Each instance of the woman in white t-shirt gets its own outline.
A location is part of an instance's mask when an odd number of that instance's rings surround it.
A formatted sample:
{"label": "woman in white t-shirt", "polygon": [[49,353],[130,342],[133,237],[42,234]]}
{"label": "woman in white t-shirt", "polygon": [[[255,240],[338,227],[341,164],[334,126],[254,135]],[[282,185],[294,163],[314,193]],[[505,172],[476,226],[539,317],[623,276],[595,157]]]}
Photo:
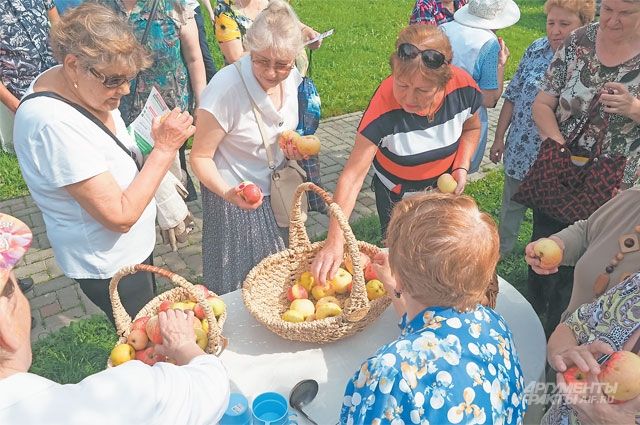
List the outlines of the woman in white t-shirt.
{"label": "woman in white t-shirt", "polygon": [[[138,263],[151,263],[155,237],[155,192],[174,159],[178,148],[195,130],[191,116],[176,109],[161,123],[159,119],[154,120],[152,132],[155,142],[155,147],[140,170],[128,147],[134,145],[118,110],[121,97],[129,93],[129,83],[139,71],[150,65],[148,54],[135,38],[126,22],[109,9],[94,3],[86,3],[66,13],[64,20],[51,30],[51,43],[54,54],[61,65],[42,73],[32,84],[15,117],[15,147],[21,170],[33,198],[42,212],[48,236],[57,261],[65,275],[76,280],[85,294],[114,321],[107,283],[122,266]],[[153,297],[153,279],[150,273],[140,273],[122,279],[118,288],[124,307],[133,316]]]}
{"label": "woman in white t-shirt", "polygon": [[[285,158],[300,159],[299,154],[288,147],[285,152],[278,148],[276,139],[282,131],[296,129],[298,121],[297,88],[302,78],[293,65],[296,57],[303,47],[299,20],[290,6],[282,0],[273,0],[258,16],[245,36],[245,46],[250,53],[237,62],[238,66],[227,66],[217,73],[202,94],[200,107],[196,114],[198,125],[190,157],[192,169],[201,182],[203,207],[203,272],[205,284],[216,293],[222,294],[238,289],[251,268],[268,255],[284,249],[283,235],[288,231],[277,226],[269,203],[271,171],[268,166],[267,155],[253,110],[253,102],[262,119],[267,139],[276,164],[283,165]],[[248,179],[260,187],[265,198],[254,204],[247,203],[235,190],[238,184]]]}

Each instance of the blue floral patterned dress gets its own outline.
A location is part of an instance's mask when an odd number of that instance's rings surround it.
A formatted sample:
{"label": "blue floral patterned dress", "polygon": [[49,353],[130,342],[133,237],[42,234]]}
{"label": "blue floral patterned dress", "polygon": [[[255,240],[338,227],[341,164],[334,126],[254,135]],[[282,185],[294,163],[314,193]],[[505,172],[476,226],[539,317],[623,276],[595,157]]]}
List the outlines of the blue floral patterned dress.
{"label": "blue floral patterned dress", "polygon": [[380,348],[373,358],[368,359],[347,383],[341,414],[341,423],[350,425],[415,424],[520,424],[526,409],[524,381],[510,331],[501,316],[491,309],[478,305],[474,311],[460,312],[452,308],[436,307],[427,308],[409,322],[405,314],[400,323],[401,333],[398,339]]}
{"label": "blue floral patterned dress", "polygon": [[525,52],[513,78],[505,90],[503,97],[513,103],[513,113],[505,144],[504,161],[505,172],[508,176],[521,181],[527,173],[537,157],[541,143],[538,131],[531,114],[531,107],[538,92],[538,88],[553,57],[553,52],[546,36],[534,41]]}

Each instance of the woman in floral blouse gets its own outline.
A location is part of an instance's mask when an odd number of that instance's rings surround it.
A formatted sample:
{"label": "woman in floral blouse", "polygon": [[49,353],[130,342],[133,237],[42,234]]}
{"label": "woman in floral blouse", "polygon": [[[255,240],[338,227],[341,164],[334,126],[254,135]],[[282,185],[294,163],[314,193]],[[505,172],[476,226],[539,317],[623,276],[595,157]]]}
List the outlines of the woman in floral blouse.
{"label": "woman in floral blouse", "polygon": [[[640,273],[636,273],[607,292],[591,303],[583,305],[557,327],[549,340],[547,351],[549,363],[557,372],[558,384],[565,384],[562,373],[575,364],[584,372],[596,375],[601,371],[596,359],[601,355],[623,350],[640,353]],[[637,419],[640,412],[640,396],[628,401],[612,405],[605,402],[581,402],[576,399],[557,399],[543,419],[542,424],[568,424],[629,425],[638,424]]]}
{"label": "woman in floral blouse", "polygon": [[453,13],[469,2],[466,0],[447,0],[443,1],[439,0],[417,0],[412,11],[409,24],[414,24],[419,23],[424,24],[439,25],[453,20]]}
{"label": "woman in floral blouse", "polygon": [[[534,41],[525,52],[514,76],[503,94],[504,101],[495,131],[495,139],[490,151],[491,162],[497,163],[504,157],[504,168],[505,176],[499,227],[501,256],[507,255],[513,250],[526,207],[511,200],[512,195],[517,192],[521,182],[538,155],[541,141],[531,115],[531,107],[538,92],[538,86],[550,63],[554,53],[573,30],[592,21],[595,14],[594,0],[547,0],[543,8],[547,14],[546,27],[547,35]],[[507,145],[503,139],[508,128]]]}
{"label": "woman in floral blouse", "polygon": [[480,304],[493,277],[498,259],[498,234],[493,220],[486,214],[479,211],[474,200],[468,196],[437,193],[429,193],[408,197],[396,205],[389,225],[387,240],[389,254],[382,253],[375,257],[376,270],[389,293],[394,294],[394,307],[401,316],[399,337],[379,349],[374,356],[367,360],[347,383],[341,414],[341,423],[358,425],[412,423],[441,424],[445,423],[510,424],[521,423],[526,408],[523,377],[511,333],[502,317],[493,310]]}
{"label": "woman in floral blouse", "polygon": [[[640,161],[640,0],[603,0],[600,13],[600,21],[585,26],[573,32],[555,54],[532,107],[532,112],[541,140],[551,138],[561,144],[565,144],[565,137],[570,134],[586,114],[591,101],[599,94],[597,116],[589,121],[581,138],[577,141],[578,149],[572,149],[572,155],[588,157],[600,134],[605,134],[601,149],[604,154],[623,154],[627,159],[622,184],[623,188],[633,185],[636,180],[635,173]],[[528,286],[537,294],[540,287],[558,287],[554,293],[537,298],[532,304],[540,315],[546,311],[547,319],[545,331],[553,330],[560,320],[560,316],[568,304],[573,280],[572,269],[566,268],[553,275],[541,276],[529,271]],[[557,221],[534,208],[532,241],[558,232],[571,224]]]}

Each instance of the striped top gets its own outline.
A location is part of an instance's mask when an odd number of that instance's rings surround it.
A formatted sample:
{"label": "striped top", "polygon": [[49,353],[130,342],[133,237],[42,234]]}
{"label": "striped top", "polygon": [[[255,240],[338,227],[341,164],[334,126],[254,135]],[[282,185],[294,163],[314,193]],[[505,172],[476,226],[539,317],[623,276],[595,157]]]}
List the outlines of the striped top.
{"label": "striped top", "polygon": [[469,160],[479,141],[461,137],[464,123],[478,110],[482,103],[482,94],[472,77],[460,68],[451,65],[453,76],[446,85],[444,101],[431,120],[424,116],[404,111],[396,100],[393,94],[393,75],[382,82],[374,94],[358,128],[358,133],[379,147],[373,162],[374,171],[383,184],[391,191],[397,194],[421,190],[432,185],[437,177],[451,169],[462,165],[461,150],[470,151]]}

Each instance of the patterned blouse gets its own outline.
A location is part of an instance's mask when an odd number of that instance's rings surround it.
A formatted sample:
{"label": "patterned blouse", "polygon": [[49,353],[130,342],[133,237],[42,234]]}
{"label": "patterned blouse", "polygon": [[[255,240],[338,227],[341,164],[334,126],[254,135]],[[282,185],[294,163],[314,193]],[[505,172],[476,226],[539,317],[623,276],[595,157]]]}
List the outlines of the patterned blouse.
{"label": "patterned blouse", "polygon": [[[619,66],[607,67],[600,63],[595,52],[595,41],[599,23],[595,22],[573,32],[555,54],[545,77],[540,86],[541,90],[559,98],[556,116],[561,133],[566,136],[571,133],[587,110],[590,103],[606,82],[618,82],[624,84],[633,96],[640,97],[640,54]],[[598,117],[590,122],[584,134],[577,143],[585,151],[580,154],[587,156],[597,140],[597,136],[608,121],[608,128],[605,134],[602,152],[622,154],[628,157],[623,182],[632,185],[636,179],[635,173],[640,161],[640,125],[629,118],[616,114],[611,114],[605,117],[601,104]]]}
{"label": "patterned blouse", "polygon": [[504,161],[505,174],[515,179],[522,180],[537,157],[541,142],[538,131],[531,114],[531,107],[538,92],[538,86],[543,77],[553,57],[553,52],[546,36],[536,40],[526,49],[513,78],[505,90],[503,97],[513,104],[513,113],[505,144]]}
{"label": "patterned blouse", "polygon": [[408,323],[405,314],[400,323],[401,333],[398,339],[380,348],[372,358],[368,359],[348,382],[344,397],[340,423],[349,425],[414,424],[498,424],[521,424],[526,407],[524,381],[510,331],[501,316],[491,309],[478,305],[474,311],[460,312],[452,308],[437,307],[425,309]]}
{"label": "patterned blouse", "polygon": [[243,14],[233,6],[233,0],[218,0],[214,12],[214,17],[215,35],[218,42],[221,43],[237,39],[242,40],[246,32],[251,25],[253,21],[248,17]]}
{"label": "patterned blouse", "polygon": [[50,24],[47,12],[55,7],[53,0],[3,0],[0,4],[0,80],[15,97],[21,98],[31,83],[37,76],[57,63],[53,56],[48,43]]}
{"label": "patterned blouse", "polygon": [[[620,351],[634,331],[640,328],[640,271],[609,290],[590,304],[584,304],[577,310],[564,322],[573,332],[579,345],[590,343],[597,339],[606,342],[616,351]],[[580,423],[572,409],[564,403],[552,404],[552,406],[543,418],[542,424],[566,424],[575,425]]]}
{"label": "patterned blouse", "polygon": [[469,0],[453,0],[454,10],[450,11],[444,7],[440,1],[436,0],[417,0],[413,9],[410,19],[410,24],[422,23],[426,24],[437,25],[452,21],[454,13],[463,6],[467,4]]}
{"label": "patterned blouse", "polygon": [[[119,109],[126,124],[129,125],[140,113],[154,85],[157,88],[171,110],[176,106],[183,110],[191,110],[190,83],[187,67],[181,54],[180,27],[193,17],[193,10],[187,8],[183,0],[158,0],[159,2],[155,18],[152,23],[145,44],[152,54],[153,62],[152,66],[139,74],[137,80],[137,87],[132,83],[131,94],[122,98]],[[99,0],[105,5],[125,16],[132,25],[137,38],[141,40],[148,22],[153,0],[138,0],[131,12],[127,13],[121,0]]]}

